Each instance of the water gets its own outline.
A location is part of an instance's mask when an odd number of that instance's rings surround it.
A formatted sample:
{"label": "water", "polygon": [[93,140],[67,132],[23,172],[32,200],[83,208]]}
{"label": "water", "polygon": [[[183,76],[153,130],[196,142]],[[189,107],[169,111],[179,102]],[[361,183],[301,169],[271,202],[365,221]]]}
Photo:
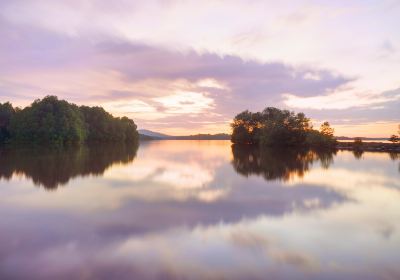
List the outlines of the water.
{"label": "water", "polygon": [[153,141],[141,143],[139,148],[120,145],[72,148],[65,151],[42,149],[7,149],[0,152],[0,279],[400,279],[400,158],[397,154],[379,153],[354,154],[349,151],[340,151],[335,154],[304,151],[260,150],[236,147],[232,149],[229,141]]}

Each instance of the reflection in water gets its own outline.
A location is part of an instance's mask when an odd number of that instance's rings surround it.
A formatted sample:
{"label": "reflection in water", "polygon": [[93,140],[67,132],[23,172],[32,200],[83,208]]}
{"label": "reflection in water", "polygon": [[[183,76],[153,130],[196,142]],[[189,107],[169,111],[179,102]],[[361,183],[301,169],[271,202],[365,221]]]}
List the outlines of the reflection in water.
{"label": "reflection in water", "polygon": [[358,149],[354,149],[353,152],[354,157],[357,159],[361,159],[364,152],[363,150]]}
{"label": "reflection in water", "polygon": [[303,177],[304,173],[308,171],[314,162],[319,161],[323,168],[328,168],[333,162],[333,157],[337,151],[329,150],[288,149],[266,148],[259,148],[258,146],[244,145],[232,145],[233,162],[232,163],[236,171],[240,174],[247,176],[254,174],[257,175],[261,175],[267,180],[272,180],[279,179],[286,181],[296,176],[299,177]]}
{"label": "reflection in water", "polygon": [[[313,151],[257,151],[232,148],[229,141],[153,141],[141,144],[134,161],[135,151],[122,157],[122,148],[97,148],[80,150],[73,158],[85,152],[85,156],[79,172],[63,172],[70,175],[97,174],[102,176],[81,176],[73,180],[63,179],[52,180],[34,179],[41,184],[45,182],[65,182],[66,187],[50,192],[33,186],[33,167],[27,168],[21,163],[16,164],[12,155],[21,157],[21,151],[1,151],[1,173],[11,169],[14,175],[5,180],[0,180],[0,279],[224,279],[297,279],[306,280],[329,279],[400,279],[398,261],[400,257],[400,187],[397,156],[380,153],[365,152],[360,160],[356,160],[350,150],[327,154]],[[39,165],[56,163],[62,168],[62,162],[53,159],[61,156],[62,161],[70,161],[65,153],[42,153],[39,157],[54,158],[48,161],[43,159]],[[27,153],[26,158],[38,164],[39,160]]]}
{"label": "reflection in water", "polygon": [[394,161],[396,160],[400,160],[400,153],[394,152],[390,152],[389,155],[390,159]]}
{"label": "reflection in water", "polygon": [[[390,159],[394,161],[395,161],[399,160],[400,162],[400,153],[396,152],[390,152],[389,155]],[[399,161],[398,170],[400,173],[400,163]]]}
{"label": "reflection in water", "polygon": [[102,175],[107,168],[116,163],[122,163],[126,164],[134,160],[139,144],[129,145],[121,143],[117,145],[105,144],[101,145],[64,147],[51,148],[41,146],[33,148],[10,148],[0,150],[0,179],[11,179],[14,174],[22,174],[27,177],[32,179],[35,185],[43,186],[46,189],[55,189],[60,185],[65,185],[72,178],[79,176],[98,175]]}

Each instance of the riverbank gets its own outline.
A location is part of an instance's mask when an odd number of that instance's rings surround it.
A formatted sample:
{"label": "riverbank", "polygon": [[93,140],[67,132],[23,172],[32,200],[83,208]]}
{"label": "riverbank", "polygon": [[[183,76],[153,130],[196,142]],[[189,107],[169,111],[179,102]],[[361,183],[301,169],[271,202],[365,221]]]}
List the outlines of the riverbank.
{"label": "riverbank", "polygon": [[400,154],[400,143],[392,143],[372,142],[364,142],[360,144],[356,144],[353,142],[339,142],[337,146],[337,149],[346,150],[352,150],[369,151],[373,151],[394,152],[399,152]]}

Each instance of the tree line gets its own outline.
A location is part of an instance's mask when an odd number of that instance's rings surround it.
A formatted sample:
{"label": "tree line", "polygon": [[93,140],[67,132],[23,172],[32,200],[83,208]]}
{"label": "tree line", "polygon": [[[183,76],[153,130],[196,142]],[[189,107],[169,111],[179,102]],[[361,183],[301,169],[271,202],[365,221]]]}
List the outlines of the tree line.
{"label": "tree line", "polygon": [[60,100],[55,96],[48,96],[44,98],[36,100],[29,106],[22,109],[13,107],[11,103],[0,103],[0,143],[26,143],[49,144],[80,144],[86,142],[111,142],[115,141],[126,142],[137,142],[139,137],[136,125],[133,120],[126,117],[114,117],[109,113],[100,107],[77,106],[64,100]]}
{"label": "tree line", "polygon": [[313,129],[310,119],[306,117],[304,113],[296,113],[286,110],[282,110],[272,107],[267,107],[261,112],[251,112],[247,110],[236,115],[231,125],[232,131],[231,141],[236,144],[257,144],[263,146],[305,146],[327,148],[336,146],[337,142],[334,136],[334,130],[330,126],[328,122],[324,122],[318,130]]}

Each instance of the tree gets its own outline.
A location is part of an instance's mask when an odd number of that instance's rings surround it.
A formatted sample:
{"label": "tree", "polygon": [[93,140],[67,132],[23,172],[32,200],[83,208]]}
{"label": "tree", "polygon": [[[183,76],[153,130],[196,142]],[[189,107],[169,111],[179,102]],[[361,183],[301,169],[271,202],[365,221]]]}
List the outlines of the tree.
{"label": "tree", "polygon": [[309,120],[303,113],[296,114],[287,110],[280,110],[276,108],[271,107],[267,107],[262,113],[263,119],[265,124],[262,129],[261,134],[261,144],[268,146],[297,146],[305,144],[307,133],[311,128]]}
{"label": "tree", "polygon": [[88,132],[87,141],[91,142],[95,142],[126,141],[132,142],[133,141],[138,141],[139,136],[137,131],[137,127],[133,120],[126,117],[119,118],[113,117],[110,113],[106,112],[103,108],[99,107],[95,107],[81,106],[80,110],[83,114],[86,126]]}
{"label": "tree", "polygon": [[307,135],[307,143],[309,146],[321,148],[331,148],[337,145],[337,141],[334,136],[334,129],[330,127],[329,123],[328,122],[324,122],[320,127],[320,131],[314,130],[310,130]]}
{"label": "tree", "polygon": [[320,130],[321,134],[329,137],[333,137],[334,133],[334,129],[330,127],[329,121],[328,123],[327,121],[325,122],[321,125]]}
{"label": "tree", "polygon": [[55,96],[48,96],[40,100],[36,100],[29,106],[21,110],[14,110],[10,103],[0,104],[0,142],[4,142],[5,138],[11,141],[27,143],[54,144],[79,144],[88,141],[96,141],[107,142],[114,141],[137,142],[139,137],[136,124],[130,119],[126,117],[114,117],[102,108],[98,107],[77,106],[64,100],[60,100]]}
{"label": "tree", "polygon": [[354,138],[354,142],[353,144],[355,149],[359,149],[363,146],[363,142],[361,137],[356,137]]}
{"label": "tree", "polygon": [[232,130],[233,130],[231,139],[233,143],[255,144],[259,143],[260,137],[260,131],[263,126],[262,117],[261,113],[253,113],[246,110],[236,116],[231,124]]}
{"label": "tree", "polygon": [[86,132],[83,117],[78,107],[63,100],[59,100],[54,96],[48,96],[40,100],[35,100],[31,105],[16,113],[10,124],[10,132],[11,136],[15,141],[20,142],[53,143],[57,144],[76,143],[82,143],[86,137]]}
{"label": "tree", "polygon": [[336,141],[333,135],[333,130],[326,121],[322,127],[322,131],[313,130],[309,119],[302,113],[296,113],[286,110],[282,110],[272,107],[267,107],[261,112],[253,113],[247,110],[235,116],[234,120],[231,124],[232,130],[231,142],[241,144],[260,144],[263,146],[293,146],[312,145],[324,147],[336,145]]}
{"label": "tree", "polygon": [[122,124],[125,131],[125,141],[132,142],[137,142],[139,138],[139,134],[137,130],[137,126],[132,119],[130,119],[126,117],[122,117],[120,120],[120,121]]}
{"label": "tree", "polygon": [[400,142],[400,137],[396,135],[391,135],[391,137],[389,139],[390,142],[395,143]]}
{"label": "tree", "polygon": [[7,141],[10,137],[9,126],[12,118],[15,114],[15,110],[11,104],[12,103],[7,102],[7,103],[0,104],[0,143]]}

